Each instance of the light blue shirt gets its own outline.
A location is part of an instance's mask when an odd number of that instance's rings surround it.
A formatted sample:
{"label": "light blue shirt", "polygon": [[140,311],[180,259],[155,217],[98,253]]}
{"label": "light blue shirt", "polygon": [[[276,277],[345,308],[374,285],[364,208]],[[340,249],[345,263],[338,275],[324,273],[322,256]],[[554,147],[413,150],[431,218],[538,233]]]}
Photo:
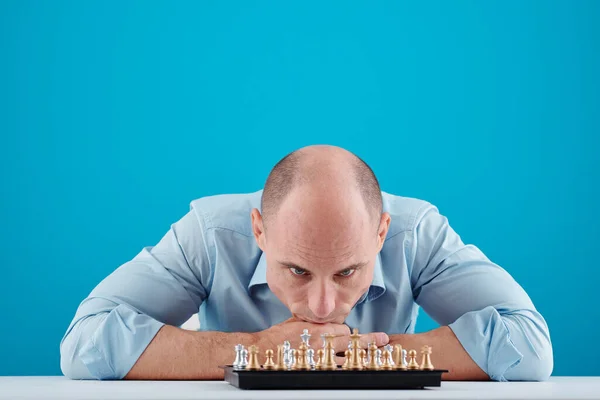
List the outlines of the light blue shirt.
{"label": "light blue shirt", "polygon": [[[267,285],[265,258],[254,239],[250,217],[251,209],[260,207],[261,191],[253,193],[204,197],[193,201],[189,212],[172,227],[156,246],[144,248],[134,259],[124,264],[102,281],[80,305],[61,343],[61,369],[66,376],[76,379],[120,379],[126,375],[163,324],[178,326],[198,312],[202,331],[254,332],[266,329],[291,317],[289,310],[276,298]],[[440,325],[449,325],[471,358],[494,380],[546,380],[553,369],[553,356],[547,324],[521,286],[503,269],[492,262],[474,245],[465,245],[434,206],[424,201],[383,193],[384,211],[391,213],[391,224],[383,247],[376,259],[373,280],[368,291],[353,308],[346,321],[349,326],[358,328],[361,332],[414,333],[419,305]]]}

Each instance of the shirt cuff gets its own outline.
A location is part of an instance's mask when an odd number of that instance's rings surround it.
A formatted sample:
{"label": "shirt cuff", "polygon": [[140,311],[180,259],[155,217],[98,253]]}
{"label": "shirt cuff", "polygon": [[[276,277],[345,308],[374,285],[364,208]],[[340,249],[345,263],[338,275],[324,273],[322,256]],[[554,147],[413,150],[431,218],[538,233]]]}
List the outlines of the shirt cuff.
{"label": "shirt cuff", "polygon": [[466,351],[474,361],[492,380],[501,381],[507,381],[504,376],[506,372],[519,364],[523,357],[510,338],[510,333],[497,310],[490,306],[481,310],[470,312],[465,314],[449,325]]}
{"label": "shirt cuff", "polygon": [[160,329],[164,324],[144,314],[140,314],[124,305],[119,305],[110,312],[94,333],[89,341],[80,350],[80,359],[95,379],[122,379],[130,370]]}

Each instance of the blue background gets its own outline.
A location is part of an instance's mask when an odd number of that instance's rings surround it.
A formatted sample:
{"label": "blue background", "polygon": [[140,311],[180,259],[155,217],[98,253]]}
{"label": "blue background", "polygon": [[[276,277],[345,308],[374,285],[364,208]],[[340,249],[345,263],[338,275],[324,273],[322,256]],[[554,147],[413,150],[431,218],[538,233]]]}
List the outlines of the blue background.
{"label": "blue background", "polygon": [[[271,167],[289,151],[313,143],[333,143],[355,152],[373,166],[386,192],[426,199],[437,205],[466,242],[474,243],[521,282],[549,323],[555,351],[555,375],[599,375],[597,286],[600,275],[596,250],[600,231],[599,202],[600,2],[592,1],[293,2],[86,2],[0,1],[0,304],[0,375],[59,375],[59,343],[80,301],[104,277],[146,245],[155,244],[172,223],[185,214],[192,199],[210,194],[253,191],[261,188]],[[418,331],[429,330],[436,324],[420,316]]]}

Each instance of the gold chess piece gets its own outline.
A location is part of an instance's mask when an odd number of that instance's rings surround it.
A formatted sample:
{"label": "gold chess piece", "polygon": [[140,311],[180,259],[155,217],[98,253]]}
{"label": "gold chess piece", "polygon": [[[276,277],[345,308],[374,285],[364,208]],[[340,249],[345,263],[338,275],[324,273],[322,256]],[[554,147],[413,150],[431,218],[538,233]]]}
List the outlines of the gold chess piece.
{"label": "gold chess piece", "polygon": [[430,370],[428,371],[434,370],[434,367],[431,361],[432,347],[427,345],[426,345],[422,348],[421,352],[423,355],[422,362],[420,368],[422,370]]}
{"label": "gold chess piece", "polygon": [[383,362],[381,368],[383,370],[393,370],[394,368],[392,358],[392,351],[388,349],[392,347],[390,346],[383,351]]}
{"label": "gold chess piece", "polygon": [[420,367],[416,360],[417,354],[416,350],[413,349],[408,352],[408,356],[409,360],[407,369],[410,370],[418,370],[421,368]]}
{"label": "gold chess piece", "polygon": [[366,351],[365,349],[360,349],[360,359],[362,363],[363,367],[363,368],[367,368],[367,366]]}
{"label": "gold chess piece", "polygon": [[283,361],[283,346],[281,345],[277,345],[277,358],[276,360],[274,369],[277,370],[285,370],[285,365]]}
{"label": "gold chess piece", "polygon": [[253,345],[252,344],[249,348],[249,359],[248,366],[245,368],[248,370],[260,370],[261,366],[258,359],[258,352],[259,350],[257,346]]}
{"label": "gold chess piece", "polygon": [[306,362],[306,353],[307,347],[305,343],[301,343],[298,348],[297,352],[296,353],[297,355],[296,362],[293,367],[294,370],[309,370],[311,369],[310,365]]}
{"label": "gold chess piece", "polygon": [[321,368],[321,364],[323,359],[324,354],[324,350],[322,349],[318,349],[317,352],[317,360],[315,365],[315,369],[318,370],[322,369]]}
{"label": "gold chess piece", "polygon": [[351,342],[350,357],[348,364],[348,369],[355,370],[362,370],[364,367],[362,356],[362,350],[360,347],[360,341],[361,335],[359,335],[357,328],[354,328],[352,335],[350,335]]}
{"label": "gold chess piece", "polygon": [[394,346],[394,349],[393,358],[395,366],[395,369],[400,370],[405,370],[407,369],[403,361],[403,350],[401,345],[398,344]]}
{"label": "gold chess piece", "polygon": [[349,349],[347,349],[344,354],[345,354],[345,360],[343,366],[342,364],[342,369],[345,370],[351,369],[350,368],[352,355],[352,351]]}
{"label": "gold chess piece", "polygon": [[375,343],[371,343],[369,346],[369,357],[370,359],[368,364],[367,367],[368,370],[378,370],[381,368],[380,367],[377,362],[377,358],[376,355],[377,351],[377,347]]}
{"label": "gold chess piece", "polygon": [[263,364],[263,369],[268,370],[275,370],[277,366],[273,361],[273,350],[269,349],[265,351],[265,355],[266,359],[265,364]]}
{"label": "gold chess piece", "polygon": [[335,352],[332,341],[335,335],[329,334],[325,334],[324,336],[326,343],[324,350],[324,355],[323,360],[321,363],[321,370],[337,370],[337,364],[335,360]]}

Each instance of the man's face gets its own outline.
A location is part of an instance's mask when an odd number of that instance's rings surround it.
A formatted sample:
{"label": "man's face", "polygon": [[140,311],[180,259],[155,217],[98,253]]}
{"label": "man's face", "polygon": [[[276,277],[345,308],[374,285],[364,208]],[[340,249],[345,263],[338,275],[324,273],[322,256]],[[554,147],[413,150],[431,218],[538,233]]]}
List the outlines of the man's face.
{"label": "man's face", "polygon": [[[290,208],[290,202],[285,202],[274,221],[269,221],[268,232],[257,239],[266,256],[267,266],[267,282],[271,290],[290,310],[296,318],[315,323],[324,323],[331,322],[342,323],[358,300],[368,289],[372,281],[375,261],[387,232],[387,224],[376,221],[365,211],[360,212],[361,207],[320,208],[311,207],[310,201],[304,201],[300,207]],[[253,215],[253,220],[260,218],[257,210]],[[382,226],[385,232],[380,236]],[[387,215],[381,220],[389,219]]]}

